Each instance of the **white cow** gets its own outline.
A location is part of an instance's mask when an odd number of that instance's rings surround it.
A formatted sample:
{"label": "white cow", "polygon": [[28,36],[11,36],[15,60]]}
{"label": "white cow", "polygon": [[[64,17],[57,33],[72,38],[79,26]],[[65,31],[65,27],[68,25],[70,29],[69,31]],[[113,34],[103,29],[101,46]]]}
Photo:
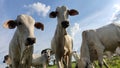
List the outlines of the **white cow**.
{"label": "white cow", "polygon": [[103,64],[103,55],[104,51],[109,51],[114,52],[117,47],[120,46],[120,24],[116,23],[112,23],[108,25],[107,25],[95,30],[89,30],[83,31],[82,36],[82,41],[81,52],[79,64],[79,68],[90,68],[91,65],[90,65],[92,61],[90,60],[94,60],[98,59],[99,64],[100,68],[102,68]]}
{"label": "white cow", "polygon": [[50,57],[50,52],[46,52],[46,53],[41,54],[43,55],[33,54],[32,65],[30,66],[37,68],[38,68],[42,65],[43,68],[47,68],[47,64],[49,63]]}
{"label": "white cow", "polygon": [[62,7],[58,7],[57,6],[56,11],[51,12],[49,16],[51,17],[49,18],[53,18],[57,17],[57,21],[58,21],[55,33],[51,43],[51,47],[52,49],[55,54],[55,56],[58,68],[71,68],[71,61],[72,51],[73,45],[72,38],[68,34],[66,30],[66,29],[69,25],[68,16],[69,15],[73,16],[78,14],[78,12],[77,11],[73,9],[74,10],[69,10],[64,6],[60,6]]}
{"label": "white cow", "polygon": [[[34,35],[34,27],[38,28],[39,30],[41,27],[42,31],[44,28],[43,24],[39,22],[34,23],[36,22],[35,21],[31,16],[23,14],[20,15],[16,17],[18,18],[15,20],[9,20],[5,22],[3,26],[6,28],[13,29],[16,27],[17,27],[13,37],[9,45],[9,54],[11,59],[12,67],[13,68],[30,68],[30,65],[32,61],[33,47],[34,42],[35,44],[36,39]],[[24,50],[27,50],[27,53],[24,52]]]}
{"label": "white cow", "polygon": [[47,48],[49,49],[45,49],[41,51],[41,55],[35,54],[33,54],[32,66],[37,68],[38,67],[39,68],[42,64],[43,68],[47,68],[47,66],[50,60],[51,53],[52,53],[51,49]]}
{"label": "white cow", "polygon": [[[42,64],[43,68],[47,68],[47,64],[49,63],[51,53],[51,49],[45,49],[43,50],[42,50],[41,54],[43,55],[37,54],[33,54],[32,57],[32,62],[31,66],[36,68],[40,68]],[[5,55],[4,58],[3,63],[6,63],[8,66],[8,68],[11,68],[11,60],[9,55]]]}
{"label": "white cow", "polygon": [[[36,68],[40,68],[42,64],[43,68],[46,68],[49,61],[50,54],[46,53],[41,55],[39,54],[33,54],[32,57],[32,62],[31,66]],[[5,57],[4,55],[4,59],[3,63],[6,63],[8,66],[8,68],[12,68],[11,64],[11,60],[9,56],[10,55],[6,55]]]}

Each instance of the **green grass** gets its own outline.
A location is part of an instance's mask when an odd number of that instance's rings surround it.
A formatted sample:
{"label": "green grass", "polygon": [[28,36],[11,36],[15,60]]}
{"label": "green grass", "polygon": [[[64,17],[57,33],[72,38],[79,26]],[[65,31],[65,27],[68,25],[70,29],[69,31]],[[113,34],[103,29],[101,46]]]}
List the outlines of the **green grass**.
{"label": "green grass", "polygon": [[[120,56],[116,57],[114,57],[111,59],[110,60],[106,59],[105,59],[110,68],[120,68]],[[49,66],[46,68],[57,68],[56,65],[52,65],[54,66]],[[75,64],[77,63],[73,62],[72,64],[72,68],[75,68]],[[94,68],[99,68],[98,63],[97,65],[97,60],[96,62],[97,66]],[[105,68],[104,66],[103,68]]]}
{"label": "green grass", "polygon": [[[110,59],[105,59],[109,67],[110,68],[120,68],[120,56],[116,57],[114,57],[109,60]],[[94,68],[99,68],[98,64],[97,63],[96,61],[97,66]],[[102,67],[105,68],[107,67]]]}

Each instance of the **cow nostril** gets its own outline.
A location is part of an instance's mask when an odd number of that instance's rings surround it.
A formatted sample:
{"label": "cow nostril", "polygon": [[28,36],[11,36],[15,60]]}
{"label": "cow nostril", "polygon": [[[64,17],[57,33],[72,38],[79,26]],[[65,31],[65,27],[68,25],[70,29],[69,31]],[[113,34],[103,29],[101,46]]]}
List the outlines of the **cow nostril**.
{"label": "cow nostril", "polygon": [[50,59],[50,56],[48,56],[48,59]]}
{"label": "cow nostril", "polygon": [[61,23],[63,28],[67,28],[69,25],[69,21],[64,21]]}
{"label": "cow nostril", "polygon": [[30,45],[34,44],[36,42],[36,38],[27,38],[27,44]]}
{"label": "cow nostril", "polygon": [[5,63],[5,60],[2,62]]}

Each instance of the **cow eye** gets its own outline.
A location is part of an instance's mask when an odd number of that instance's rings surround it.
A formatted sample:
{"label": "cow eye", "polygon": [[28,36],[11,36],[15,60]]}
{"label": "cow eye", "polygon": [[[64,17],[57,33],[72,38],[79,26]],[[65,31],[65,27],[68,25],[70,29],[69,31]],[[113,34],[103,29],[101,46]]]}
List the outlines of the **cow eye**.
{"label": "cow eye", "polygon": [[48,52],[43,52],[46,53]]}

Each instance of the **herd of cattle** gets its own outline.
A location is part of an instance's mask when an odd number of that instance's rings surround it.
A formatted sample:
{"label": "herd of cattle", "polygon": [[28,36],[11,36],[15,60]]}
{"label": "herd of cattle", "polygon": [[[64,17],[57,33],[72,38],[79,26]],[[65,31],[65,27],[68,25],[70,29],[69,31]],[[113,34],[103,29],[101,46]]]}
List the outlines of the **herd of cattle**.
{"label": "herd of cattle", "polygon": [[[24,14],[17,16],[17,19],[13,20],[9,20],[5,22],[3,26],[6,28],[13,29],[16,27],[16,30],[12,39],[9,45],[9,55],[4,56],[4,60],[3,62],[8,64],[9,65],[8,68],[34,68],[32,67],[39,68],[42,64],[43,68],[46,68],[48,63],[49,63],[50,56],[53,54],[55,54],[57,68],[72,68],[71,59],[72,59],[72,55],[74,56],[77,63],[76,68],[94,68],[94,66],[93,64],[95,60],[99,60],[98,61],[100,68],[102,68],[104,63],[105,64],[106,64],[106,68],[108,68],[107,64],[104,62],[103,56],[105,51],[109,51],[113,53],[114,53],[117,47],[120,47],[120,24],[116,23],[113,23],[106,26],[102,27],[98,29],[90,30],[86,30],[82,32],[82,41],[80,55],[79,55],[71,49],[73,49],[73,41],[72,39],[66,30],[70,23],[68,18],[70,14],[70,16],[78,15],[79,13],[78,11],[74,9],[68,10],[69,9],[65,6],[60,6],[62,7],[57,7],[55,11],[52,11],[49,15],[50,18],[57,18],[57,23],[58,21],[56,28],[53,39],[52,38],[51,45],[51,49],[46,49],[41,52],[41,56],[39,53],[38,55],[34,54],[33,53],[33,49],[35,41],[36,43],[36,38],[34,34],[34,27],[38,29],[44,30],[44,26],[43,24],[39,22],[35,22],[35,21],[31,16]],[[120,49],[120,48],[118,49],[119,51]]]}

